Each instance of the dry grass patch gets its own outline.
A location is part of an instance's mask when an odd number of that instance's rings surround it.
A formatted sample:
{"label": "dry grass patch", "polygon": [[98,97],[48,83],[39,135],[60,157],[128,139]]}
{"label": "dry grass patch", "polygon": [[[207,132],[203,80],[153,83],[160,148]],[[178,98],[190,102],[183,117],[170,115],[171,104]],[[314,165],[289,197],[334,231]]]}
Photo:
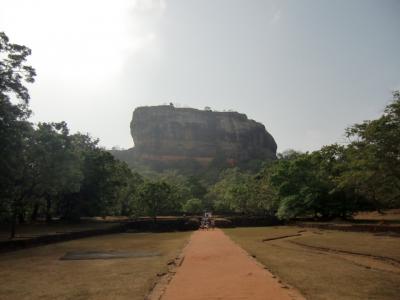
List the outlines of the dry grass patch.
{"label": "dry grass patch", "polygon": [[[299,289],[307,299],[397,299],[400,292],[400,269],[383,261],[377,261],[372,258],[338,254],[333,252],[321,251],[292,243],[297,242],[316,247],[332,248],[359,252],[367,254],[385,256],[394,258],[399,255],[400,238],[375,236],[369,233],[360,233],[327,231],[281,226],[279,227],[245,228],[225,229],[226,233],[235,241],[251,254],[255,255],[257,259],[283,280]],[[301,230],[303,235],[263,242],[262,239],[296,234]],[[387,268],[381,266],[380,264],[387,264]]]}
{"label": "dry grass patch", "polygon": [[[157,278],[157,273],[163,273],[167,268],[167,262],[172,259],[179,253],[190,234],[189,232],[177,232],[173,233],[126,233],[93,237],[28,249],[0,255],[0,299],[143,299]],[[65,253],[76,251],[138,251],[162,254],[159,256],[98,260],[59,260]]]}
{"label": "dry grass patch", "polygon": [[316,247],[330,248],[336,250],[375,256],[387,257],[395,260],[400,261],[400,237],[382,236],[377,236],[371,233],[359,232],[324,231],[324,234],[318,236],[310,235],[300,237],[293,240],[299,242],[299,243]]}

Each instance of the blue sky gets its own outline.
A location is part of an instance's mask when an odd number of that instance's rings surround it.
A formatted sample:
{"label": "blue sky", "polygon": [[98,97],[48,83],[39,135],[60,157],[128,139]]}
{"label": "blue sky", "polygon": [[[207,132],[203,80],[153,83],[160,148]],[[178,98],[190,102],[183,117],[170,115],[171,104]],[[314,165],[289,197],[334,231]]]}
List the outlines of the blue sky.
{"label": "blue sky", "polygon": [[257,1],[233,0],[170,0],[102,1],[0,0],[0,30],[4,30],[13,42],[25,44],[33,49],[31,62],[38,72],[37,82],[29,88],[32,95],[31,106],[35,113],[33,121],[67,121],[72,131],[88,132],[101,140],[101,144],[107,147],[118,145],[127,149],[133,145],[128,129],[133,109],[138,106],[173,102],[178,105],[199,108],[208,106],[216,110],[235,110],[247,114],[249,118],[262,122],[277,141],[279,151],[291,148],[304,151],[317,149],[326,144],[345,141],[343,135],[344,129],[351,124],[379,116],[391,98],[391,90],[400,89],[400,0]]}

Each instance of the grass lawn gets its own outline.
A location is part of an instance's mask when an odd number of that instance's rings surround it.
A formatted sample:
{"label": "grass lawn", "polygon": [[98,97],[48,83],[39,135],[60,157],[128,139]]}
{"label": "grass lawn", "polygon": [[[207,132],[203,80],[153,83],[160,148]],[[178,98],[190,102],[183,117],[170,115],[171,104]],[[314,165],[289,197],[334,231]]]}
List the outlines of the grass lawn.
{"label": "grass lawn", "polygon": [[[224,231],[247,251],[285,282],[299,289],[307,299],[399,299],[400,291],[400,265],[389,261],[378,260],[371,257],[358,255],[350,255],[339,251],[353,251],[358,253],[382,256],[395,259],[400,259],[400,237],[375,236],[370,233],[363,233],[331,231],[284,226],[278,227],[244,228],[225,229]],[[301,236],[285,238],[262,242],[263,239],[295,234],[305,230]],[[316,247],[330,248],[338,251],[320,251]]]}
{"label": "grass lawn", "polygon": [[[191,232],[175,232],[173,233],[126,233],[100,236],[87,238],[7,253],[0,255],[0,299],[143,299],[148,292],[157,277],[157,273],[166,271],[168,261],[176,257],[184,245]],[[67,251],[122,251],[159,252],[160,256],[112,259],[102,260],[59,260]]]}

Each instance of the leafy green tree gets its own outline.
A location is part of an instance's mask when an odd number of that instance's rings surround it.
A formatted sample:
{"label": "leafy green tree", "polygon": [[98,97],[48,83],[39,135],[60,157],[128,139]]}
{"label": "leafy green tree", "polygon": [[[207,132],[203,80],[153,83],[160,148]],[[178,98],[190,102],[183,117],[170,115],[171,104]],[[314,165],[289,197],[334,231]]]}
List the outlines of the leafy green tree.
{"label": "leafy green tree", "polygon": [[56,211],[56,205],[64,194],[71,193],[79,191],[83,175],[81,171],[81,161],[79,155],[76,151],[69,135],[69,131],[65,122],[58,123],[39,123],[37,129],[34,134],[35,143],[32,150],[37,175],[35,180],[38,182],[36,189],[37,195],[45,200],[45,213],[47,221],[51,221],[53,212]]}
{"label": "leafy green tree", "polygon": [[275,187],[281,199],[277,213],[278,217],[284,219],[288,219],[300,216],[311,216],[315,218],[322,218],[327,219],[339,216],[345,218],[350,215],[356,209],[352,202],[348,198],[346,193],[338,187],[335,178],[341,174],[340,165],[342,158],[341,154],[342,148],[339,146],[333,145],[311,153],[302,154],[288,160],[280,160],[276,165],[271,176],[271,182]]}
{"label": "leafy green tree", "polygon": [[32,83],[36,74],[35,70],[30,66],[25,64],[27,57],[31,54],[31,50],[25,46],[10,43],[8,37],[4,32],[0,32],[0,95],[1,101],[9,100],[9,94],[14,95],[18,98],[23,100],[23,102],[27,104],[30,97],[27,89],[23,83]]}
{"label": "leafy green tree", "polygon": [[256,208],[255,209],[258,213],[264,215],[273,216],[276,214],[279,204],[279,199],[278,194],[271,182],[271,177],[272,167],[274,164],[274,162],[268,162],[264,167],[255,177],[254,188]]}
{"label": "leafy green tree", "polygon": [[[57,204],[56,213],[63,219],[72,221],[77,220],[83,216],[95,216],[118,215],[128,213],[131,197],[131,192],[133,181],[133,174],[126,164],[114,159],[110,153],[98,147],[98,140],[92,138],[88,135],[78,133],[69,137],[70,145],[74,160],[70,161],[68,167],[77,172],[80,172],[79,188],[72,188],[71,183],[69,189],[61,191]],[[65,166],[63,172],[68,171]]]}
{"label": "leafy green tree", "polygon": [[210,190],[208,197],[215,199],[214,208],[220,212],[232,212],[250,215],[264,215],[272,213],[276,196],[267,179],[260,176],[254,176],[253,174],[242,172],[237,168],[232,168],[222,172],[220,179]]}
{"label": "leafy green tree", "polygon": [[[24,84],[33,82],[36,74],[33,68],[25,64],[27,56],[31,55],[31,50],[24,46],[10,43],[8,38],[4,32],[0,32],[0,146],[0,211],[1,209],[0,217],[7,219],[11,222],[11,239],[15,234],[15,225],[17,215],[23,212],[25,193],[20,187],[26,187],[26,180],[28,176],[30,166],[26,162],[29,141],[32,130],[31,124],[27,120],[30,115],[30,111],[28,107],[29,95],[27,88]],[[10,99],[13,96],[22,101],[13,105]]]}
{"label": "leafy green tree", "polygon": [[278,159],[283,160],[289,160],[294,159],[304,153],[302,153],[293,149],[288,149],[282,152],[277,154]]}
{"label": "leafy green tree", "polygon": [[97,148],[95,150],[85,153],[83,164],[83,179],[79,195],[79,200],[80,206],[79,210],[81,215],[90,216],[100,215],[105,216],[115,211],[115,207],[113,204],[118,202],[119,190],[127,184],[127,177],[126,175],[129,171],[126,165],[122,165],[122,163],[114,159],[111,154],[101,149]]}
{"label": "leafy green tree", "polygon": [[171,192],[170,198],[169,213],[173,214],[180,213],[182,207],[187,200],[193,197],[190,185],[188,183],[187,177],[186,177],[175,170],[168,171],[164,171],[160,176],[155,176],[156,180],[165,182],[170,186]]}
{"label": "leafy green tree", "polygon": [[[321,213],[323,209],[325,199],[328,192],[325,180],[318,175],[318,163],[311,155],[305,154],[292,161],[292,165],[287,174],[288,176],[288,181],[286,187],[282,191],[287,193],[285,198],[282,200],[284,205],[293,204],[294,201],[299,202],[302,207],[301,209],[298,204],[294,208],[293,205],[289,216],[298,210],[306,214],[311,213],[316,217],[319,217],[319,213]],[[281,206],[278,211],[278,216],[283,216]]]}
{"label": "leafy green tree", "polygon": [[[1,152],[5,155],[0,158],[2,167],[0,173],[0,205],[1,211],[0,216],[11,224],[10,238],[14,238],[17,219],[21,222],[25,222],[25,213],[29,198],[32,196],[34,187],[35,188],[33,166],[31,162],[31,155],[29,145],[32,143],[31,134],[33,130],[29,123],[22,121],[11,122],[15,127],[9,130],[15,132],[14,138],[9,138],[9,144],[5,145]],[[12,150],[14,155],[10,155]],[[8,156],[8,160],[4,159]]]}
{"label": "leafy green tree", "polygon": [[153,218],[154,222],[158,221],[157,220],[157,216],[167,211],[171,208],[171,187],[166,183],[161,181],[153,182],[147,181],[141,186],[140,195],[143,204],[147,213]]}
{"label": "leafy green tree", "polygon": [[121,203],[120,210],[120,215],[132,217],[136,218],[145,214],[145,209],[142,202],[140,198],[140,193],[141,185],[145,182],[142,176],[136,172],[130,172],[127,177],[127,185],[123,187],[120,191],[120,199]]}
{"label": "leafy green tree", "polygon": [[286,160],[280,160],[276,165],[271,176],[271,182],[275,187],[281,199],[277,215],[281,218],[287,219],[306,214],[309,212],[317,213],[317,204],[316,202],[319,196],[318,189],[318,183],[315,175],[316,169],[312,162],[311,158],[309,154],[303,154],[294,159]]}
{"label": "leafy green tree", "polygon": [[325,146],[320,150],[313,153],[314,156],[318,165],[318,175],[324,183],[327,193],[325,196],[321,214],[329,218],[336,217],[340,217],[343,219],[347,219],[351,217],[355,211],[359,210],[362,206],[363,199],[356,195],[353,188],[347,188],[340,184],[341,178],[346,171],[350,169],[349,159],[351,158],[349,155],[348,147],[336,144]]}
{"label": "leafy green tree", "polygon": [[191,198],[184,204],[182,210],[186,213],[192,213],[197,214],[202,213],[202,212],[204,209],[203,204],[201,200],[197,198]]}
{"label": "leafy green tree", "polygon": [[211,187],[207,196],[208,199],[212,199],[214,205],[214,209],[218,212],[222,213],[233,212],[235,211],[235,206],[233,202],[232,196],[229,189],[232,184],[234,176],[238,169],[229,169],[222,172],[218,181]]}
{"label": "leafy green tree", "polygon": [[352,141],[347,149],[348,161],[348,168],[340,178],[339,184],[343,187],[347,189],[353,188],[357,194],[365,198],[374,208],[379,210],[383,208],[398,207],[400,204],[400,98],[400,92],[396,90],[393,94],[393,101],[386,108],[383,115],[378,119],[353,125],[346,130],[346,134]]}
{"label": "leafy green tree", "polygon": [[194,176],[190,176],[187,180],[187,183],[186,183],[189,189],[191,196],[195,198],[202,199],[203,199],[207,192],[207,191],[206,187],[202,184],[198,177]]}

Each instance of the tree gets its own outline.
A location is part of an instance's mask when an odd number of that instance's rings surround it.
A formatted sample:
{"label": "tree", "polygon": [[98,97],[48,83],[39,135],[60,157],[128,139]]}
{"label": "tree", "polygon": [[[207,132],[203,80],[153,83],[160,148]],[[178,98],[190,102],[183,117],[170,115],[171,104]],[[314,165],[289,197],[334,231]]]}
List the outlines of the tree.
{"label": "tree", "polygon": [[[0,208],[4,213],[3,217],[10,219],[11,223],[11,239],[15,234],[15,225],[17,214],[22,211],[24,192],[20,189],[26,182],[27,174],[29,167],[26,160],[28,151],[27,147],[32,129],[31,125],[27,120],[30,115],[30,111],[28,108],[29,94],[27,89],[24,84],[33,82],[36,74],[33,68],[25,64],[26,59],[31,53],[30,49],[24,46],[10,43],[8,38],[4,32],[0,32],[0,146]],[[14,105],[10,100],[10,96],[14,96],[23,101]]]}
{"label": "tree", "polygon": [[120,162],[115,160],[111,154],[101,149],[96,148],[95,150],[85,153],[83,161],[83,179],[80,191],[78,196],[79,210],[80,215],[92,216],[99,215],[105,216],[116,211],[114,205],[118,200],[118,198],[120,189],[126,185],[128,178],[124,174],[130,172],[126,165]]}
{"label": "tree", "polygon": [[64,219],[72,221],[80,219],[83,216],[87,216],[128,215],[133,214],[132,210],[134,205],[133,201],[137,193],[138,185],[142,179],[140,175],[132,173],[126,163],[117,160],[107,151],[98,147],[98,140],[92,138],[88,135],[78,133],[69,137],[71,142],[73,152],[78,159],[79,165],[79,169],[82,175],[80,182],[80,188],[77,190],[71,190],[67,191],[62,195],[57,208],[57,213]]}
{"label": "tree", "polygon": [[8,94],[12,94],[21,99],[27,104],[29,101],[30,95],[29,97],[28,89],[24,86],[24,82],[30,83],[34,82],[34,78],[36,74],[35,70],[30,66],[25,64],[26,58],[31,54],[31,50],[25,46],[10,43],[8,37],[4,32],[0,32],[0,97],[2,101],[8,98]]}
{"label": "tree", "polygon": [[383,115],[378,119],[357,124],[347,128],[346,133],[351,142],[347,149],[348,161],[348,167],[341,177],[339,182],[341,186],[348,189],[353,188],[358,195],[365,198],[376,209],[395,207],[400,205],[400,92],[396,90],[393,94],[393,101],[386,107]]}
{"label": "tree", "polygon": [[336,151],[340,149],[335,146],[331,146],[320,151],[298,155],[290,159],[279,160],[274,168],[271,177],[271,182],[275,187],[281,199],[277,213],[278,217],[282,219],[288,219],[300,216],[310,216],[317,218],[329,219],[338,216],[345,218],[354,211],[354,207],[349,205],[345,193],[341,190],[337,188],[337,184],[334,180],[338,168],[337,165],[341,158]]}
{"label": "tree", "polygon": [[169,185],[171,191],[170,198],[170,202],[168,207],[169,213],[176,213],[181,212],[182,207],[187,200],[193,197],[190,186],[187,179],[184,175],[180,174],[175,170],[168,170],[170,171],[165,171],[161,174],[155,176],[156,180],[164,182]]}
{"label": "tree", "polygon": [[274,167],[271,177],[271,182],[276,189],[281,200],[277,214],[279,218],[288,219],[311,212],[317,215],[317,204],[316,202],[319,196],[318,189],[319,184],[315,182],[317,177],[315,175],[316,169],[312,162],[311,157],[308,153],[297,156],[292,159],[288,159],[280,160]]}
{"label": "tree", "polygon": [[[3,114],[2,124],[10,127],[2,131],[2,142],[6,142],[2,146],[0,152],[0,205],[2,218],[7,220],[11,224],[10,233],[10,238],[14,238],[17,217],[20,217],[20,221],[24,220],[23,216],[27,205],[26,200],[32,193],[34,186],[32,179],[34,178],[33,167],[31,160],[30,145],[32,141],[32,127],[27,121],[8,118],[9,114]],[[9,112],[13,111],[12,108]]]}
{"label": "tree", "polygon": [[197,198],[191,198],[183,205],[182,210],[186,213],[191,213],[198,214],[202,212],[204,208],[201,200]]}
{"label": "tree", "polygon": [[204,185],[200,182],[199,178],[194,176],[189,176],[186,183],[189,188],[190,193],[192,197],[200,199],[204,198],[204,197],[207,192],[207,190]]}
{"label": "tree", "polygon": [[290,160],[295,158],[301,155],[302,153],[292,149],[288,149],[282,152],[277,154],[278,159],[283,160]]}
{"label": "tree", "polygon": [[274,165],[274,161],[266,164],[262,170],[255,176],[255,194],[257,206],[257,211],[261,212],[264,215],[274,216],[276,214],[279,204],[279,199],[278,194],[271,182],[271,178],[272,168]]}
{"label": "tree", "polygon": [[273,163],[270,169],[271,175],[271,183],[275,188],[280,199],[277,214],[279,218],[286,219],[294,218],[299,216],[329,219],[336,217],[340,217],[345,219],[351,216],[359,207],[359,198],[355,197],[354,191],[351,187],[341,184],[344,174],[350,169],[348,148],[336,144],[325,146],[319,150],[309,153],[291,155],[288,157],[284,157]]}
{"label": "tree", "polygon": [[269,201],[271,201],[270,195],[268,193],[264,193],[266,190],[266,186],[261,186],[256,176],[249,173],[242,172],[237,168],[226,169],[221,175],[220,179],[210,190],[208,197],[215,199],[214,205],[216,210],[222,212],[235,212],[249,215],[252,214],[265,214],[269,205]]}
{"label": "tree", "polygon": [[144,214],[144,209],[143,204],[140,198],[140,191],[141,185],[145,182],[141,175],[136,172],[130,172],[127,177],[127,185],[121,189],[120,196],[121,205],[120,208],[120,215],[125,216],[134,217],[136,218]]}
{"label": "tree", "polygon": [[141,186],[140,195],[143,204],[145,208],[147,213],[152,217],[155,224],[157,220],[157,216],[170,208],[171,192],[171,187],[166,183],[161,181],[153,182],[147,181]]}
{"label": "tree", "polygon": [[83,175],[81,171],[81,162],[79,154],[75,150],[69,132],[67,125],[64,121],[59,123],[39,123],[34,135],[35,137],[35,143],[32,148],[34,161],[37,171],[36,181],[38,182],[36,189],[37,195],[45,200],[45,213],[47,222],[51,221],[53,211],[56,210],[55,204],[65,194],[71,193],[79,191]]}

